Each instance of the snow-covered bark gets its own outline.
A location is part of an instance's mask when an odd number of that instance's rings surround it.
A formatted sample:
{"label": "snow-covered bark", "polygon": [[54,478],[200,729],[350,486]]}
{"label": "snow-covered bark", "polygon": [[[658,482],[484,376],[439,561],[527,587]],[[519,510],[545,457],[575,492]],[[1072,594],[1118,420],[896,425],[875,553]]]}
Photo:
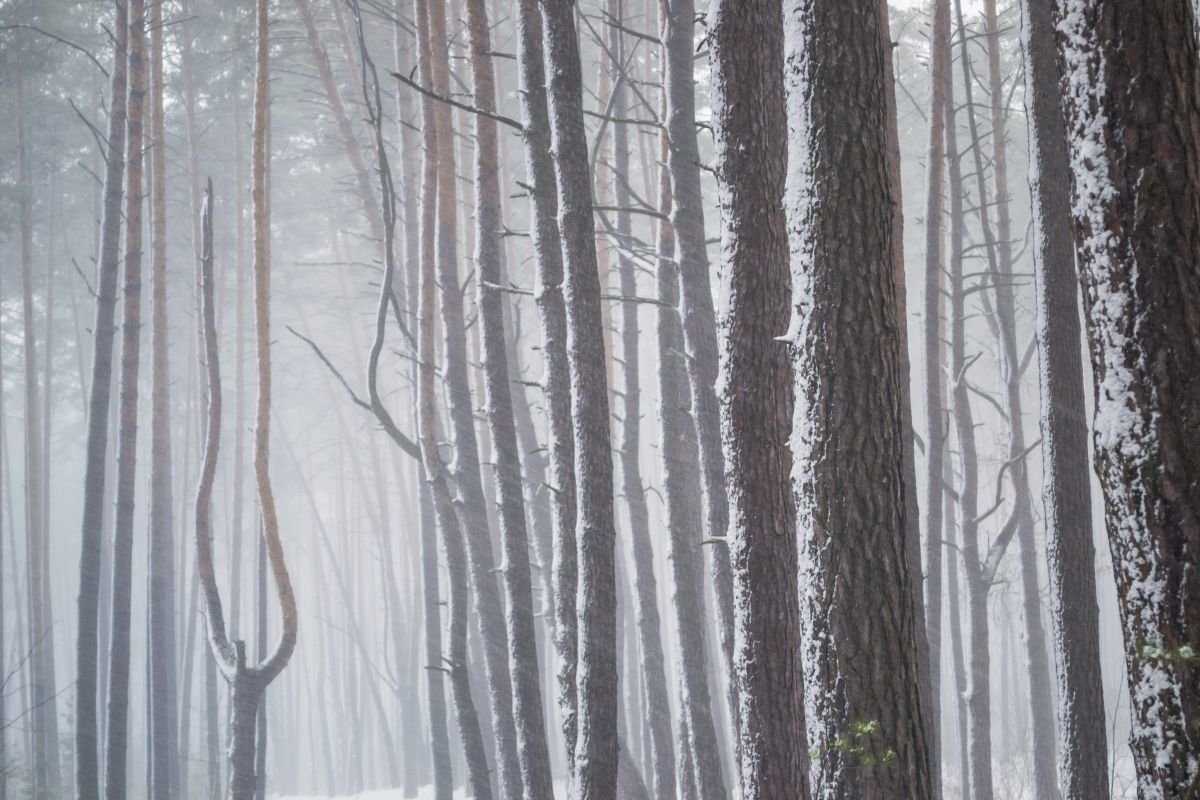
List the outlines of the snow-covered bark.
{"label": "snow-covered bark", "polygon": [[522,134],[530,192],[531,234],[537,265],[537,287],[534,293],[541,327],[544,374],[542,386],[549,418],[548,433],[553,487],[553,555],[552,576],[556,645],[559,661],[559,700],[569,769],[574,769],[574,750],[577,728],[576,670],[578,649],[576,601],[578,574],[576,537],[576,478],[574,470],[575,447],[573,431],[570,371],[567,354],[567,320],[563,281],[563,258],[558,220],[558,201],[554,163],[550,152],[551,134],[545,79],[542,14],[537,0],[519,0],[517,18]]}
{"label": "snow-covered bark", "polygon": [[573,0],[542,0],[544,49],[549,78],[547,97],[558,191],[559,222],[565,279],[567,322],[567,350],[570,370],[577,484],[578,608],[578,733],[574,748],[576,777],[573,793],[580,800],[613,798],[617,783],[617,676],[615,554],[612,461],[606,369],[587,142],[583,117],[582,74]]}
{"label": "snow-covered bark", "polygon": [[1109,543],[1118,587],[1133,726],[1131,744],[1138,776],[1138,796],[1149,800],[1188,796],[1200,791],[1200,579],[1196,566],[1200,545],[1200,356],[1200,158],[1200,91],[1193,7],[1187,0],[1059,0],[1054,7],[1063,108],[1070,147],[1075,235],[1095,384],[1094,461],[1104,496]]}
{"label": "snow-covered bark", "polygon": [[845,0],[837,4],[792,0],[785,7],[788,53],[786,74],[790,110],[788,215],[792,246],[794,317],[789,333],[795,360],[797,398],[793,447],[801,550],[804,675],[814,797],[827,798],[929,797],[933,792],[920,692],[915,600],[907,548],[902,439],[906,434],[901,407],[901,324],[892,256],[893,210],[886,136],[885,61],[891,54],[875,0]]}
{"label": "snow-covered bark", "polygon": [[1080,319],[1070,209],[1070,170],[1065,124],[1060,106],[1051,0],[1025,0],[1023,7],[1026,102],[1029,124],[1031,183],[1033,189],[1038,333],[1041,362],[1041,424],[1044,473],[1043,499],[1058,692],[1058,778],[1063,800],[1104,799],[1109,793],[1106,720],[1100,660],[1099,613],[1097,602]]}
{"label": "snow-covered bark", "polygon": [[717,0],[710,9],[709,39],[712,50],[716,166],[722,214],[722,278],[728,305],[721,317],[720,394],[727,483],[731,507],[730,542],[735,592],[736,674],[742,705],[738,736],[741,797],[745,800],[807,795],[808,751],[805,732],[800,647],[796,522],[791,481],[792,457],[789,445],[794,403],[791,362],[786,346],[776,340],[788,329],[790,278],[786,220],[782,201],[787,170],[787,127],[783,79],[784,53],[782,6],[779,0]]}

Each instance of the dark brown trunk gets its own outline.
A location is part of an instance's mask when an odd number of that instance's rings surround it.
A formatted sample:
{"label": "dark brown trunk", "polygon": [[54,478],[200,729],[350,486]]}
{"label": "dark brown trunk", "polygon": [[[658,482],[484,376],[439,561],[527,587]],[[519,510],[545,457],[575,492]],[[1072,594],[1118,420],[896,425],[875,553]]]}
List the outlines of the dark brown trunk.
{"label": "dark brown trunk", "polygon": [[780,0],[718,1],[710,8],[709,38],[713,68],[717,177],[721,187],[723,270],[729,304],[719,326],[726,342],[721,372],[721,404],[727,458],[725,481],[733,507],[729,535],[734,579],[736,631],[740,648],[734,660],[741,701],[739,739],[741,796],[746,800],[808,795],[808,762],[801,673],[796,520],[791,481],[792,457],[789,445],[794,403],[792,365],[786,346],[775,340],[788,329],[790,282],[787,226],[782,201],[787,169],[787,124],[784,93],[784,46],[782,8]]}
{"label": "dark brown trunk", "polygon": [[1131,741],[1140,797],[1193,797],[1200,794],[1200,579],[1195,566],[1200,547],[1200,365],[1200,174],[1200,71],[1193,5],[1185,0],[1094,0],[1057,5],[1054,17],[1073,178],[1075,236],[1095,384],[1095,469],[1100,479],[1122,623],[1133,728]]}
{"label": "dark brown trunk", "polygon": [[804,557],[805,676],[809,734],[814,792],[828,798],[931,797],[934,793],[921,699],[915,605],[906,524],[903,440],[907,434],[902,407],[904,373],[900,351],[905,346],[893,255],[892,187],[887,150],[885,64],[891,54],[876,0],[848,0],[834,5],[798,0],[788,4],[790,101],[801,134],[793,139],[791,210],[798,301],[791,333],[798,394],[804,404],[793,437],[797,469],[798,518]]}

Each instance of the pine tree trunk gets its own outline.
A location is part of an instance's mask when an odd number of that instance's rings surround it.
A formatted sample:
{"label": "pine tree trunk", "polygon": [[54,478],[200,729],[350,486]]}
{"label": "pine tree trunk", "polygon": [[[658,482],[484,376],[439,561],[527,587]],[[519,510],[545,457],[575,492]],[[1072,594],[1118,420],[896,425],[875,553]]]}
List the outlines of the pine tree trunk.
{"label": "pine tree trunk", "polygon": [[150,629],[151,797],[155,800],[168,800],[175,795],[177,758],[175,739],[176,730],[175,581],[175,545],[172,490],[170,387],[168,339],[166,205],[166,148],[163,101],[164,96],[162,2],[154,2],[151,7],[152,64],[151,159],[153,307],[152,314],[152,384],[150,536]]}
{"label": "pine tree trunk", "polygon": [[[694,34],[696,15],[694,0],[671,0],[663,5],[664,76],[666,103],[666,121],[670,148],[666,162],[671,175],[673,203],[670,215],[677,242],[677,256],[681,287],[681,310],[696,430],[699,444],[704,492],[703,496],[716,600],[716,620],[724,666],[729,678],[730,719],[736,729],[740,724],[739,684],[733,679],[735,651],[734,638],[733,578],[730,560],[729,499],[727,494],[725,454],[722,446],[720,406],[717,395],[719,372],[717,330],[707,251],[695,107]],[[735,738],[735,750],[740,746]]]}
{"label": "pine tree trunk", "polygon": [[547,93],[557,185],[567,310],[567,343],[575,437],[575,471],[578,483],[576,540],[579,554],[578,693],[578,731],[575,749],[576,780],[572,795],[579,800],[599,800],[615,797],[618,763],[615,532],[608,396],[605,357],[601,312],[600,279],[596,257],[588,147],[583,117],[582,70],[572,0],[541,0],[544,18],[543,43],[550,80]]}
{"label": "pine tree trunk", "polygon": [[522,133],[530,192],[531,231],[537,266],[537,286],[535,297],[541,327],[544,370],[542,389],[547,408],[554,516],[552,575],[556,644],[559,660],[559,700],[569,773],[574,774],[577,731],[577,704],[578,620],[577,612],[578,554],[576,535],[577,506],[574,428],[567,346],[567,316],[563,282],[563,255],[558,219],[558,202],[554,162],[551,153],[551,133],[543,52],[543,23],[539,0],[519,0],[517,19]]}
{"label": "pine tree trunk", "polygon": [[1184,0],[1083,0],[1056,5],[1054,17],[1073,180],[1075,236],[1095,385],[1095,469],[1100,479],[1124,636],[1133,729],[1131,740],[1140,797],[1191,797],[1200,792],[1200,578],[1194,566],[1200,547],[1200,494],[1195,487],[1200,470],[1200,281],[1195,266],[1200,253],[1200,177],[1200,112],[1196,100],[1200,75],[1192,5]]}
{"label": "pine tree trunk", "polygon": [[934,795],[921,701],[916,615],[906,526],[901,351],[904,341],[893,259],[892,187],[887,153],[885,63],[891,54],[876,0],[849,0],[835,5],[796,0],[784,8],[789,40],[789,100],[799,133],[792,140],[792,189],[788,199],[798,301],[792,331],[798,397],[803,406],[794,433],[804,584],[802,602],[807,640],[804,647],[809,739],[814,755],[812,778],[816,794],[831,798],[929,797]]}
{"label": "pine tree trunk", "polygon": [[1041,424],[1044,472],[1043,492],[1058,689],[1059,779],[1064,800],[1106,799],[1109,795],[1106,722],[1101,669],[1095,557],[1093,539],[1085,398],[1079,313],[1079,287],[1074,268],[1074,244],[1070,221],[1070,167],[1065,123],[1059,101],[1052,4],[1044,0],[1026,0],[1023,5],[1026,67],[1025,81],[1031,150],[1031,182],[1034,190],[1035,260],[1037,279],[1038,340],[1041,356]]}
{"label": "pine tree trunk", "polygon": [[[926,160],[924,312],[924,344],[926,439],[925,545],[925,572],[924,613],[929,682],[926,700],[926,719],[932,738],[930,742],[931,762],[934,766],[934,789],[940,795],[941,749],[940,723],[941,715],[941,681],[942,542],[946,539],[943,518],[942,482],[946,433],[943,429],[946,400],[943,372],[944,366],[942,317],[945,267],[943,249],[944,231],[943,210],[945,195],[945,138],[946,78],[948,70],[949,6],[945,0],[934,0],[933,34],[931,46],[929,120],[929,144]],[[918,509],[912,508],[908,512],[915,515]]]}
{"label": "pine tree trunk", "polygon": [[[513,686],[513,711],[525,800],[553,800],[553,787],[541,695],[535,634],[529,541],[507,349],[505,344],[504,297],[501,271],[503,222],[501,215],[497,128],[497,121],[481,114],[475,114],[476,251],[486,416],[496,454],[495,476],[499,494],[499,525],[504,564],[502,575]],[[475,106],[485,112],[496,112],[496,95],[488,17],[484,0],[467,0],[467,15]]]}
{"label": "pine tree trunk", "polygon": [[141,318],[142,273],[143,147],[144,98],[146,93],[145,34],[146,20],[144,0],[132,0],[129,6],[129,78],[125,249],[117,476],[112,579],[111,638],[109,659],[105,761],[105,793],[107,800],[123,800],[127,793],[126,779],[132,585],[132,563],[136,467]]}
{"label": "pine tree trunk", "polygon": [[721,403],[727,459],[725,480],[732,506],[730,544],[734,579],[737,640],[741,646],[734,660],[741,701],[739,737],[741,797],[746,800],[808,795],[808,750],[805,730],[801,665],[795,506],[791,486],[792,457],[789,444],[795,395],[788,349],[775,340],[788,329],[790,283],[786,220],[782,202],[788,157],[781,145],[787,134],[783,76],[784,48],[780,0],[718,1],[710,8],[709,39],[712,51],[717,172],[722,204],[722,272],[730,301],[719,326],[725,341],[721,372]]}

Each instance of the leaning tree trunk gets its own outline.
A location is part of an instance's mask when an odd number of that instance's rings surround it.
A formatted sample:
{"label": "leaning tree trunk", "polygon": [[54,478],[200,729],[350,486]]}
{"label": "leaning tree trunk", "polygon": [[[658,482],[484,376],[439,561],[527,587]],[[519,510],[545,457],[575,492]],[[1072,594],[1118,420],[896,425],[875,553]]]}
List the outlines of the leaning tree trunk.
{"label": "leaning tree trunk", "polygon": [[522,133],[530,192],[531,232],[537,267],[537,286],[535,298],[541,328],[544,371],[542,389],[548,411],[554,521],[552,574],[556,644],[559,660],[559,698],[568,769],[573,775],[577,729],[577,706],[578,618],[577,614],[578,550],[575,535],[577,512],[574,429],[571,394],[571,377],[567,351],[567,316],[563,282],[563,255],[558,219],[558,202],[554,162],[551,153],[551,133],[543,53],[543,22],[538,0],[519,0],[517,17]]}
{"label": "leaning tree trunk", "polygon": [[902,408],[902,333],[893,256],[892,186],[887,154],[885,63],[891,53],[876,0],[845,0],[836,4],[794,0],[785,10],[789,36],[789,98],[799,131],[792,141],[792,188],[789,199],[797,304],[790,337],[795,355],[797,391],[802,403],[793,436],[798,464],[799,525],[803,550],[806,693],[814,791],[824,798],[930,797],[934,794],[921,700],[916,615],[906,524],[903,437],[907,435]]}
{"label": "leaning tree trunk", "polygon": [[116,503],[113,545],[111,631],[109,661],[105,748],[105,795],[108,800],[123,800],[127,793],[126,778],[132,584],[132,564],[137,438],[142,276],[143,147],[144,98],[146,91],[145,34],[145,0],[132,0],[129,7],[129,76],[125,250]]}
{"label": "leaning tree trunk", "polygon": [[210,180],[203,205],[201,264],[202,319],[208,392],[208,415],[203,464],[196,496],[195,545],[211,653],[230,687],[229,800],[253,800],[258,787],[256,734],[259,708],[266,687],[286,666],[295,648],[298,622],[295,599],[284,555],[269,469],[271,390],[270,339],[270,230],[267,173],[267,147],[269,116],[269,52],[267,0],[258,0],[255,10],[256,30],[256,57],[252,171],[254,238],[253,263],[258,391],[254,433],[254,473],[261,517],[261,531],[281,610],[282,624],[281,637],[269,655],[253,664],[247,664],[245,642],[228,637],[213,561],[212,549],[211,500],[216,471],[221,429],[221,388],[215,316],[212,235],[213,192]]}
{"label": "leaning tree trunk", "polygon": [[556,172],[568,325],[567,348],[569,357],[575,441],[575,470],[578,482],[578,515],[576,535],[579,556],[578,701],[578,731],[575,749],[576,783],[573,794],[580,800],[598,800],[615,797],[618,761],[615,533],[608,397],[599,279],[596,254],[587,140],[583,117],[581,61],[572,0],[542,0],[544,19],[543,43],[549,75],[548,100]]}
{"label": "leaning tree trunk", "polygon": [[484,0],[467,0],[467,15],[473,82],[473,102],[483,113],[475,115],[476,252],[486,417],[496,452],[496,479],[499,496],[499,524],[505,567],[502,574],[513,687],[513,710],[525,800],[553,800],[552,776],[541,694],[534,620],[530,552],[521,468],[505,337],[504,310],[505,298],[501,272],[502,230],[497,121],[485,115],[496,111],[495,81],[487,10]]}
{"label": "leaning tree trunk", "polygon": [[724,338],[721,406],[728,460],[725,480],[732,505],[730,540],[734,577],[737,642],[736,679],[741,697],[739,740],[741,797],[748,800],[808,795],[808,764],[800,657],[800,626],[795,507],[791,487],[792,457],[788,442],[791,433],[794,398],[791,363],[786,347],[775,340],[788,328],[790,283],[786,220],[782,203],[788,155],[780,145],[788,136],[783,81],[784,49],[780,0],[718,0],[710,10],[709,36],[712,49],[717,175],[721,189],[723,272],[729,304],[719,326]]}
{"label": "leaning tree trunk", "polygon": [[1056,4],[1054,18],[1073,181],[1075,236],[1095,385],[1095,468],[1101,484],[1123,628],[1133,727],[1131,742],[1141,797],[1192,797],[1200,793],[1200,580],[1195,565],[1200,546],[1200,495],[1195,486],[1200,469],[1200,277],[1195,266],[1200,256],[1200,80],[1193,8],[1187,0],[1076,0]]}
{"label": "leaning tree trunk", "polygon": [[1049,0],[1024,0],[1023,15],[1027,105],[1031,151],[1031,182],[1034,196],[1035,264],[1037,279],[1038,342],[1041,354],[1041,424],[1044,471],[1043,496],[1049,568],[1050,595],[1058,684],[1059,782],[1064,800],[1105,800],[1109,795],[1106,722],[1102,680],[1086,416],[1079,313],[1079,289],[1076,277],[1070,212],[1070,166],[1065,123],[1059,103],[1053,20]]}
{"label": "leaning tree trunk", "polygon": [[176,745],[175,564],[175,547],[172,488],[170,386],[168,338],[166,204],[166,148],[163,101],[163,34],[162,2],[152,3],[150,21],[152,41],[151,157],[153,311],[152,315],[152,387],[150,537],[150,739],[152,784],[149,795],[156,800],[168,800],[174,796],[177,762]]}
{"label": "leaning tree trunk", "polygon": [[116,7],[114,61],[111,80],[103,212],[96,286],[96,312],[88,404],[83,507],[81,530],[80,583],[77,606],[75,725],[75,788],[77,800],[98,800],[100,780],[98,755],[97,694],[101,568],[105,508],[109,418],[110,414],[116,299],[119,265],[119,249],[126,113],[127,43],[127,0],[118,0]]}

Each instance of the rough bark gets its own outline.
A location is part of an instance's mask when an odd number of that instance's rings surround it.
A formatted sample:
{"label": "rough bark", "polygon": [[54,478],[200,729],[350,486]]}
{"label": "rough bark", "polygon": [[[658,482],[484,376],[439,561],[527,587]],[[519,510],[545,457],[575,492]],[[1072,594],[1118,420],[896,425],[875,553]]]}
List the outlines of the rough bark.
{"label": "rough bark", "polygon": [[928,797],[934,795],[920,689],[915,596],[911,585],[904,491],[901,348],[904,344],[892,255],[893,221],[891,177],[887,159],[885,62],[891,55],[876,0],[848,0],[836,4],[798,0],[787,5],[789,99],[792,109],[792,186],[788,202],[797,303],[790,336],[794,349],[798,404],[794,442],[802,551],[805,681],[814,792],[828,798]]}
{"label": "rough bark", "polygon": [[796,521],[791,482],[792,458],[789,446],[794,405],[792,366],[786,347],[775,340],[788,329],[790,281],[787,230],[782,200],[787,168],[787,128],[783,78],[784,56],[782,6],[779,0],[717,1],[710,10],[709,38],[713,58],[714,120],[722,214],[722,272],[729,304],[722,318],[721,409],[727,459],[725,480],[731,502],[730,545],[734,577],[736,637],[740,645],[735,661],[742,706],[739,733],[741,797],[749,800],[808,794],[808,763],[801,668]]}
{"label": "rough bark", "polygon": [[545,78],[542,13],[537,0],[519,0],[517,19],[522,130],[530,197],[531,231],[537,267],[535,298],[541,328],[544,369],[542,389],[549,417],[548,431],[553,497],[553,555],[552,574],[556,644],[559,660],[559,700],[569,773],[573,773],[577,722],[576,676],[578,655],[577,616],[578,549],[575,534],[577,513],[575,459],[570,369],[567,354],[567,319],[563,280],[563,256],[558,220],[558,202]]}
{"label": "rough bark", "polygon": [[[513,708],[521,773],[526,800],[554,800],[547,736],[541,699],[538,658],[535,635],[529,541],[508,358],[505,341],[504,296],[501,271],[502,225],[496,120],[480,114],[475,115],[476,250],[486,415],[496,455],[496,480],[499,496],[499,527],[504,559],[503,580],[513,691]],[[475,106],[485,112],[494,112],[497,106],[487,10],[483,0],[467,0],[467,15]]]}
{"label": "rough bark", "polygon": [[666,101],[666,123],[670,147],[666,163],[671,175],[674,202],[669,213],[675,231],[681,286],[680,303],[694,413],[702,466],[704,509],[708,529],[719,638],[729,682],[730,717],[735,729],[740,723],[739,683],[731,678],[734,672],[734,596],[729,544],[729,500],[725,483],[726,464],[721,439],[720,405],[717,395],[719,368],[717,329],[708,262],[695,108],[694,33],[696,16],[694,0],[671,0],[663,5],[664,80]]}
{"label": "rough bark", "polygon": [[1200,71],[1192,5],[1184,0],[1129,2],[1122,0],[1061,0],[1054,9],[1064,113],[1070,145],[1075,236],[1095,385],[1095,467],[1102,489],[1122,623],[1133,726],[1131,739],[1140,798],[1188,797],[1200,792],[1200,579],[1194,566],[1200,547],[1200,493],[1195,488],[1200,465],[1200,282],[1195,266],[1200,251]]}
{"label": "rough bark", "polygon": [[1058,686],[1058,776],[1064,800],[1106,799],[1109,795],[1106,724],[1100,656],[1099,625],[1092,520],[1079,298],[1071,227],[1070,166],[1065,123],[1059,101],[1052,4],[1044,0],[1027,0],[1023,5],[1026,104],[1029,124],[1031,181],[1034,203],[1035,246],[1034,253],[1037,286],[1038,340],[1041,358],[1041,424],[1043,459],[1043,500]]}
{"label": "rough bark", "polygon": [[583,115],[581,61],[572,0],[540,0],[544,19],[543,44],[549,76],[548,99],[556,175],[567,310],[567,347],[570,370],[575,447],[575,471],[578,481],[576,538],[579,558],[578,613],[578,732],[575,747],[575,784],[572,795],[580,800],[612,798],[616,789],[618,759],[615,534],[608,398],[604,351],[599,276],[596,255],[588,150]]}
{"label": "rough bark", "polygon": [[145,34],[146,20],[144,0],[131,0],[129,7],[129,33],[127,165],[125,252],[123,277],[122,332],[117,474],[112,573],[111,639],[109,657],[105,750],[105,794],[108,800],[123,800],[127,792],[126,778],[132,584],[132,565],[140,355],[142,274],[143,149],[144,98],[146,93]]}

